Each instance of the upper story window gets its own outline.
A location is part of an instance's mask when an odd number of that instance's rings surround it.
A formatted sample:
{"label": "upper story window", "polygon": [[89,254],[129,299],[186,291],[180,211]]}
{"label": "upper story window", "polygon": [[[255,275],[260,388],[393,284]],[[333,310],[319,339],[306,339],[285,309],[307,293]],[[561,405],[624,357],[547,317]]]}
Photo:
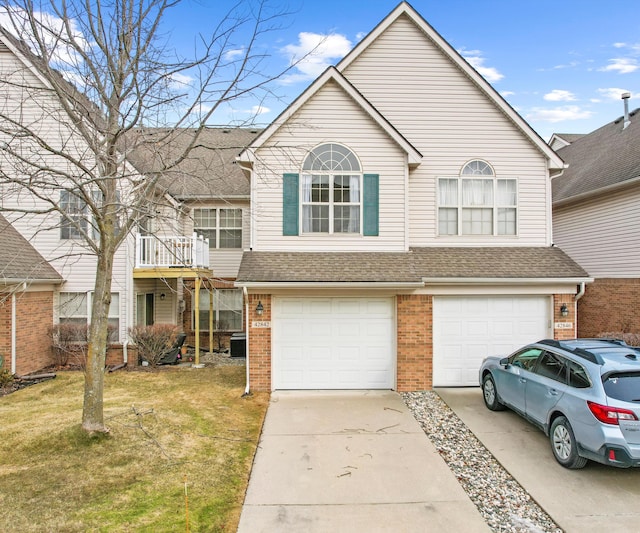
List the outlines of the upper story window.
{"label": "upper story window", "polygon": [[440,235],[517,235],[517,180],[513,178],[497,178],[492,167],[486,161],[474,160],[464,165],[458,177],[452,178],[438,178],[438,226]]}
{"label": "upper story window", "polygon": [[209,239],[209,245],[210,249],[223,249],[242,248],[242,209],[212,208],[206,208],[202,209],[194,209],[194,227],[197,233],[201,234]]}
{"label": "upper story window", "polygon": [[362,177],[360,164],[356,156],[348,149],[341,145],[331,143],[319,146],[310,152],[303,163],[301,185],[302,233],[360,233],[361,221],[361,201]]}
{"label": "upper story window", "polygon": [[61,230],[60,239],[78,239],[83,237],[87,230],[87,206],[84,200],[69,191],[64,190],[60,192],[60,199],[59,206],[62,213],[60,227]]}

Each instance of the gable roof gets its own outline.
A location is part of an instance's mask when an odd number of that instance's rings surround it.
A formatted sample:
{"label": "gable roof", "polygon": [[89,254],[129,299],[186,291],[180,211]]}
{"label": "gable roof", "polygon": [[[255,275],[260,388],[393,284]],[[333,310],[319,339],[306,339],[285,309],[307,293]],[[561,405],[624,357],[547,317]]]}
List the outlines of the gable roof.
{"label": "gable roof", "polygon": [[253,161],[253,151],[264,145],[268,139],[316,93],[332,80],[366,112],[408,156],[408,161],[410,166],[418,165],[422,160],[422,155],[381,113],[333,66],[326,69],[315,81],[260,134],[250,146],[248,150],[243,151],[239,158],[243,160]]}
{"label": "gable roof", "polygon": [[558,150],[559,154],[569,165],[562,175],[552,179],[553,204],[556,205],[583,198],[632,183],[640,178],[640,108],[630,113],[630,124],[623,129],[623,119],[619,118],[576,140],[569,145]]}
{"label": "gable roof", "polygon": [[64,279],[60,275],[28,241],[0,214],[0,251],[0,283],[39,282],[45,281],[52,282],[60,282]]}
{"label": "gable roof", "polygon": [[499,108],[548,160],[549,168],[560,169],[565,167],[563,161],[535,131],[506,101],[452,46],[406,1],[403,1],[366,36],[339,62],[336,68],[342,72],[374,41],[400,17],[406,15],[440,50],[447,57]]}
{"label": "gable roof", "polygon": [[239,286],[280,285],[325,285],[366,284],[370,286],[421,286],[440,283],[541,283],[550,282],[577,283],[590,280],[588,273],[558,247],[421,247],[402,253],[372,252],[267,252],[248,251],[244,253],[236,281]]}
{"label": "gable roof", "polygon": [[586,134],[566,133],[554,133],[548,142],[549,146],[557,152],[557,150],[566,146],[585,135]]}
{"label": "gable roof", "polygon": [[[184,160],[170,170],[163,171],[158,181],[158,185],[163,191],[180,200],[189,200],[219,198],[250,198],[250,183],[236,162],[236,158],[262,130],[254,128],[206,128],[200,132],[197,143]],[[172,156],[181,154],[191,141],[196,130],[187,129],[148,128],[133,130],[129,135],[134,148],[127,153],[127,158],[141,174],[151,175],[163,168],[163,161],[171,160]]]}

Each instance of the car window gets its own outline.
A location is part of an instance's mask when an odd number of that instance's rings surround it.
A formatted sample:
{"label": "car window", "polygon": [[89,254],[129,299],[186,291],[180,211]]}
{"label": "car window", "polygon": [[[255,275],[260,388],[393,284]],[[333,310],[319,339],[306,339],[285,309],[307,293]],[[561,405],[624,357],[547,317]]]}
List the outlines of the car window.
{"label": "car window", "polygon": [[587,388],[591,386],[590,380],[586,371],[581,365],[573,361],[568,360],[566,361],[569,371],[569,386],[576,388]]}
{"label": "car window", "polygon": [[567,370],[566,359],[558,355],[551,352],[545,351],[539,359],[535,368],[535,373],[565,384],[567,383]]}
{"label": "car window", "polygon": [[526,370],[532,371],[535,366],[537,359],[539,358],[543,351],[542,349],[534,348],[529,348],[517,353],[510,357],[509,363],[514,366],[522,368]]}
{"label": "car window", "polygon": [[609,397],[623,401],[632,402],[640,402],[640,373],[636,372],[629,372],[627,373],[620,373],[610,374],[603,382],[605,392]]}

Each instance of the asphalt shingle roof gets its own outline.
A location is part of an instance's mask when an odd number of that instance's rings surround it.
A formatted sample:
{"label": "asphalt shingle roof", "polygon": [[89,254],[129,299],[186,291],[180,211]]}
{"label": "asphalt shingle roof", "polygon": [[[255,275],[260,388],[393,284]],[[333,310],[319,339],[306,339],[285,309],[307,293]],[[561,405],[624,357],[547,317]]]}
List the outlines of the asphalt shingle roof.
{"label": "asphalt shingle roof", "polygon": [[63,280],[60,275],[2,215],[0,215],[0,251],[0,282],[9,281],[49,280],[54,281]]}
{"label": "asphalt shingle roof", "polygon": [[491,279],[544,279],[585,278],[589,275],[558,247],[497,247],[475,248],[429,247],[425,248],[412,248],[406,253],[364,252],[262,252],[250,251],[244,253],[237,278],[238,283],[265,282],[314,282],[318,283],[339,282],[419,283],[423,278],[462,279],[476,278]]}
{"label": "asphalt shingle roof", "polygon": [[619,184],[631,179],[640,177],[640,114],[637,109],[630,114],[630,125],[623,130],[623,119],[619,119],[575,140],[570,145],[557,150],[558,154],[569,166],[562,175],[552,180],[553,202],[557,203],[575,196],[594,192],[606,187]]}
{"label": "asphalt shingle roof", "polygon": [[[206,128],[200,134],[195,146],[184,160],[175,167],[165,171],[159,179],[159,185],[177,199],[202,199],[232,197],[250,197],[250,184],[240,168],[235,162],[235,158],[261,131],[254,128]],[[128,140],[136,147],[127,153],[127,158],[142,174],[153,174],[161,169],[173,158],[181,154],[192,140],[195,133],[194,129],[184,129],[174,130],[153,128],[134,130]]]}

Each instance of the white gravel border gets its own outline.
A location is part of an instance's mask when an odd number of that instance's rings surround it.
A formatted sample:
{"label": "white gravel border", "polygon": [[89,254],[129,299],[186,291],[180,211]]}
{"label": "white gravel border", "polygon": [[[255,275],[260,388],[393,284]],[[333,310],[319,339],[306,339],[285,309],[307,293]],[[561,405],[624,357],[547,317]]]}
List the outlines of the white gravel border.
{"label": "white gravel border", "polygon": [[403,400],[458,480],[493,532],[506,533],[535,533],[550,532],[557,533],[562,531],[547,514],[500,464],[437,394],[432,391],[402,393]]}

